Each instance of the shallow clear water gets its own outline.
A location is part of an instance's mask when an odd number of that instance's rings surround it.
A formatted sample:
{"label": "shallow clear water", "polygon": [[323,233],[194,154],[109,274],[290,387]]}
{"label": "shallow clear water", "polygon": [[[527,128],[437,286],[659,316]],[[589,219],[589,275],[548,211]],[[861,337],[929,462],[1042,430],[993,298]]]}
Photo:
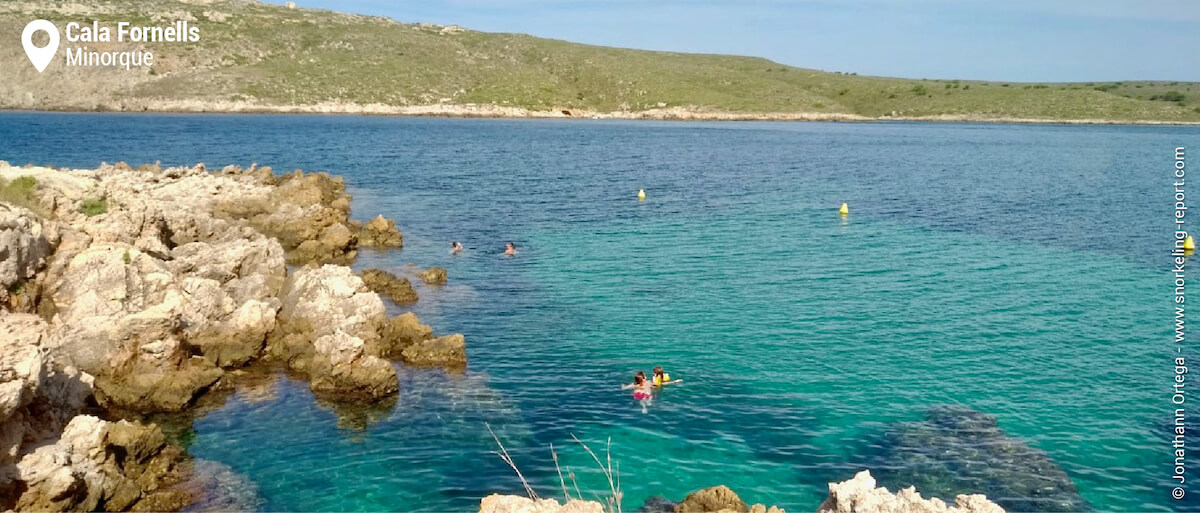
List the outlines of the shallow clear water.
{"label": "shallow clear water", "polygon": [[[1009,437],[1043,452],[1065,471],[1091,509],[1145,511],[1171,508],[1165,425],[1169,419],[1171,285],[1166,271],[1171,229],[1170,169],[1175,145],[1200,146],[1198,128],[933,124],[692,123],[411,119],[336,116],[98,115],[0,113],[0,160],[85,167],[104,161],[269,165],[341,174],[355,195],[355,217],[395,216],[405,233],[404,251],[363,253],[357,264],[411,273],[410,263],[448,267],[450,285],[421,289],[415,312],[441,332],[463,332],[471,363],[465,375],[401,368],[401,397],[373,412],[339,412],[315,401],[305,385],[282,376],[239,395],[196,422],[189,449],[195,456],[225,463],[255,480],[269,510],[471,510],[487,492],[520,492],[520,482],[497,456],[485,423],[491,425],[531,482],[542,494],[562,496],[550,444],[588,494],[608,486],[572,433],[602,453],[609,438],[629,511],[653,493],[675,499],[702,486],[726,483],[749,501],[775,503],[797,512],[816,509],[830,482],[870,465],[890,487],[912,484],[939,494],[982,490],[1003,500],[1004,482],[891,482],[904,471],[883,435],[922,418],[931,405],[956,404],[994,415]],[[645,415],[618,385],[658,363],[686,382],[663,392]],[[505,240],[521,248],[516,258],[498,256]],[[447,255],[449,240],[465,241],[465,255]],[[852,215],[840,220],[835,208],[848,200]]]}

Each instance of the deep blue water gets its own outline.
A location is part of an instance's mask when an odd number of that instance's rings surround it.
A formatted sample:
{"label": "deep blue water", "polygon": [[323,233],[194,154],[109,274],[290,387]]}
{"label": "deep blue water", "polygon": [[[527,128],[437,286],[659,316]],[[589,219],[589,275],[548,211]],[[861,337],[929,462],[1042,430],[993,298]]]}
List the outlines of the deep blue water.
{"label": "deep blue water", "polygon": [[[471,510],[487,492],[522,490],[484,426],[491,425],[540,494],[562,497],[550,444],[588,496],[608,486],[572,433],[602,454],[609,439],[629,511],[653,493],[676,499],[700,487],[727,483],[749,501],[779,504],[793,511],[814,510],[827,483],[869,466],[888,487],[916,485],[928,495],[981,491],[1016,508],[1056,509],[1066,494],[1030,498],[1017,483],[1037,482],[1047,461],[1080,491],[1072,508],[1129,511],[1170,509],[1167,431],[1169,417],[1171,290],[1166,256],[1171,240],[1171,174],[1175,146],[1200,147],[1200,128],[1190,127],[798,123],[707,123],[422,119],[339,116],[54,114],[0,113],[0,160],[89,168],[103,161],[263,165],[343,175],[355,196],[354,217],[394,216],[406,235],[402,252],[364,252],[356,264],[412,273],[410,263],[448,267],[451,280],[445,288],[420,287],[416,313],[440,332],[464,332],[471,364],[464,375],[402,368],[399,400],[363,415],[316,403],[304,384],[282,377],[234,396],[223,408],[197,421],[189,450],[198,457],[220,461],[255,480],[270,510]],[[995,415],[1008,440],[1040,453],[1006,468],[996,439],[944,454],[914,454],[910,440],[957,440],[952,430],[921,431],[928,408],[948,403]],[[645,415],[618,385],[658,363],[686,382],[663,392]],[[498,255],[507,240],[521,248],[515,259]],[[450,239],[466,243],[464,255],[447,254]],[[931,471],[929,461],[960,474],[958,478]],[[852,211],[844,220],[835,211],[844,200]]]}

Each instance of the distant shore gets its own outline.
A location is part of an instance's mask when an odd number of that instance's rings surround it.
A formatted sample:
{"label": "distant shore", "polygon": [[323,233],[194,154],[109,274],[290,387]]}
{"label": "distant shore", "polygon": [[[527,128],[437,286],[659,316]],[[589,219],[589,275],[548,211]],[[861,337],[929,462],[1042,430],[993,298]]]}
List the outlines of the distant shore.
{"label": "distant shore", "polygon": [[280,105],[233,101],[208,101],[174,100],[142,101],[136,100],[88,107],[72,106],[41,108],[33,106],[0,106],[0,111],[124,113],[302,114],[340,114],[409,117],[538,119],[596,119],[682,121],[747,121],[902,122],[1099,125],[1197,126],[1200,122],[1147,120],[1022,118],[1018,117],[993,117],[975,114],[944,114],[929,116],[870,116],[831,112],[733,112],[687,107],[668,107],[637,111],[619,111],[605,112],[567,107],[547,110],[535,110],[518,107],[483,104],[440,104],[403,106],[330,102],[304,105]]}

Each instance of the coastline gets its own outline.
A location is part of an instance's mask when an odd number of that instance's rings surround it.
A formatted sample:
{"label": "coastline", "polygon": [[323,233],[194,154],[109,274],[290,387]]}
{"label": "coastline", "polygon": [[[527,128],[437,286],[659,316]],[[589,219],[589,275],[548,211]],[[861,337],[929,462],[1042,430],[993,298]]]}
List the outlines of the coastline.
{"label": "coastline", "polygon": [[487,104],[436,104],[403,106],[333,102],[299,105],[280,105],[238,101],[154,100],[107,103],[91,107],[69,106],[46,108],[18,105],[0,106],[0,111],[15,112],[88,113],[226,114],[315,114],[396,117],[471,118],[496,119],[572,119],[650,121],[697,121],[702,122],[725,121],[819,122],[877,123],[897,122],[995,124],[1152,126],[1200,126],[1200,122],[1182,121],[1100,119],[1057,119],[983,116],[974,114],[943,114],[923,116],[891,115],[874,117],[848,113],[826,112],[734,112],[688,107],[668,107],[637,111],[598,111],[565,107],[560,109],[542,110]]}

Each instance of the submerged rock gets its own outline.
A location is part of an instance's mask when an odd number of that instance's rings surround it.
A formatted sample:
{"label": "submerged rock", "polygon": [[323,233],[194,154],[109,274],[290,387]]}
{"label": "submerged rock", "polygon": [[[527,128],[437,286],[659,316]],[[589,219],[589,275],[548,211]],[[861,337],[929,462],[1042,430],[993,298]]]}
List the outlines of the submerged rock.
{"label": "submerged rock", "polygon": [[536,501],[525,496],[493,494],[481,499],[479,513],[605,513],[604,506],[599,502],[574,499],[562,504],[553,499],[541,499]]}
{"label": "submerged rock", "polygon": [[215,461],[195,459],[190,462],[191,469],[187,474],[187,478],[172,488],[186,492],[192,501],[181,511],[197,513],[211,513],[241,511],[258,511],[265,506],[266,501],[261,497],[257,484],[247,477],[236,472],[228,466]]}
{"label": "submerged rock", "polygon": [[412,303],[418,300],[417,294],[407,278],[401,278],[384,270],[371,268],[363,270],[361,275],[364,282],[370,289],[389,298],[394,302],[398,304]]}
{"label": "submerged rock", "polygon": [[465,350],[465,340],[462,334],[452,334],[436,338],[424,340],[405,349],[400,353],[404,362],[415,365],[461,367],[465,367],[467,362]]}
{"label": "submerged rock", "polygon": [[829,496],[818,509],[818,513],[998,513],[1004,513],[1004,509],[980,494],[968,495],[957,495],[954,504],[949,506],[943,501],[937,498],[925,499],[911,486],[892,495],[886,488],[876,487],[876,480],[865,470],[855,475],[853,479],[839,483],[829,483]]}
{"label": "submerged rock", "polygon": [[427,284],[443,284],[447,282],[447,273],[446,269],[438,267],[431,267],[426,270],[418,274],[418,277]]}
{"label": "submerged rock", "polygon": [[1068,474],[1045,453],[1009,436],[998,426],[996,417],[957,405],[931,407],[924,421],[898,423],[884,435],[881,445],[884,449],[881,458],[866,465],[876,469],[880,481],[904,486],[913,485],[927,493],[944,496],[955,495],[962,492],[983,493],[1005,509],[1012,511],[1087,511],[1091,508],[1080,495]]}

